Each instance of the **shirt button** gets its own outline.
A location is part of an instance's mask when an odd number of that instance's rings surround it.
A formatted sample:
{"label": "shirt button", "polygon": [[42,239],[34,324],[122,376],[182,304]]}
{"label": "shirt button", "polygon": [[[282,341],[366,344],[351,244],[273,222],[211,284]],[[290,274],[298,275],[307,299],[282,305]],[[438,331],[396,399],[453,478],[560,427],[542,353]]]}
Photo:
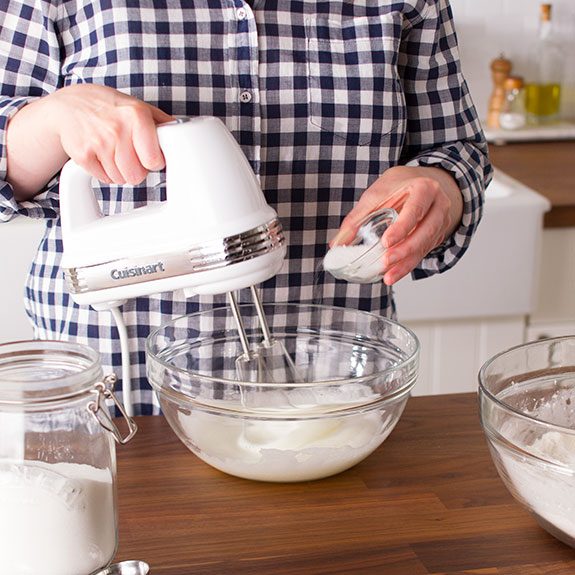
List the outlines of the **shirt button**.
{"label": "shirt button", "polygon": [[243,103],[247,103],[251,102],[252,98],[252,96],[251,92],[247,91],[243,91],[240,95],[240,101]]}
{"label": "shirt button", "polygon": [[247,15],[248,15],[246,9],[244,8],[239,8],[236,12],[237,19],[241,21],[242,20],[246,19]]}

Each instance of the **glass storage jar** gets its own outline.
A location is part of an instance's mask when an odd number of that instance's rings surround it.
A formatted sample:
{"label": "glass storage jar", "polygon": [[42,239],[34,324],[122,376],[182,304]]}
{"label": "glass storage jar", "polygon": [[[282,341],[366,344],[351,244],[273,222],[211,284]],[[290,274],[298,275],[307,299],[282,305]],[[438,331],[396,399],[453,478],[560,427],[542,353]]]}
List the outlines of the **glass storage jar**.
{"label": "glass storage jar", "polygon": [[526,119],[525,98],[523,78],[514,76],[507,78],[504,85],[505,89],[505,100],[499,118],[501,128],[508,130],[516,130],[522,128],[526,125]]}
{"label": "glass storage jar", "polygon": [[134,421],[127,417],[127,430],[123,436],[110,416],[105,399],[115,400],[111,388],[115,380],[113,375],[103,377],[98,354],[90,348],[75,343],[54,341],[26,341],[0,344],[0,572],[13,575],[89,575],[108,565],[115,554],[117,543],[117,520],[115,486],[116,467],[115,456],[115,442],[126,443],[136,431]]}

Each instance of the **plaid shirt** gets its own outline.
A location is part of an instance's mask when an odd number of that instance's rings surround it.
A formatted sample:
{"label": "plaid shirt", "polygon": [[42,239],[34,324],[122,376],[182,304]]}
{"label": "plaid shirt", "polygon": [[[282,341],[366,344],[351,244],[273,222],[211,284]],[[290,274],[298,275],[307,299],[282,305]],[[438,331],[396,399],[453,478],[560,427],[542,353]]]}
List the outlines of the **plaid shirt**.
{"label": "plaid shirt", "polygon": [[[114,87],[178,116],[212,115],[221,118],[236,137],[260,179],[267,200],[276,210],[287,234],[288,256],[282,272],[262,286],[263,301],[313,301],[394,315],[391,290],[382,284],[360,285],[337,281],[317,271],[329,239],[365,189],[388,168],[400,164],[443,167],[455,177],[465,198],[462,224],[446,242],[423,260],[413,275],[422,277],[448,269],[461,258],[480,219],[484,186],[491,176],[486,145],[460,68],[449,0],[314,1],[310,0],[161,0],[19,0],[0,3],[0,220],[7,221],[17,214],[46,219],[47,228],[26,284],[26,306],[39,338],[75,339],[100,350],[104,367],[118,372],[121,363],[118,335],[110,314],[75,305],[67,294],[59,264],[62,248],[58,211],[58,180],[54,180],[32,201],[16,203],[6,177],[5,128],[10,117],[30,101],[73,83],[96,83]],[[185,299],[180,291],[130,301],[122,307],[131,343],[134,413],[158,413],[158,405],[145,378],[145,339],[151,329],[174,317],[214,303],[214,298]],[[164,198],[161,174],[152,174],[143,186],[98,186],[96,192],[104,214],[123,212]]]}

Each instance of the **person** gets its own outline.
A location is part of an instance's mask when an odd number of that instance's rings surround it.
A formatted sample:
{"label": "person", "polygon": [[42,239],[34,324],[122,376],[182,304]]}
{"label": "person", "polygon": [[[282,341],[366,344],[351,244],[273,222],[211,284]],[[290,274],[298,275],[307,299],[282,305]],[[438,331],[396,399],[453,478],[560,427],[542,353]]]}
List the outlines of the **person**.
{"label": "person", "polygon": [[[462,257],[481,218],[484,189],[491,176],[487,147],[461,70],[449,0],[382,0],[378,2],[273,0],[204,0],[180,2],[154,0],[21,0],[0,5],[0,217],[4,222],[18,215],[46,219],[46,229],[26,284],[26,307],[38,338],[75,339],[99,350],[104,367],[116,371],[120,364],[118,333],[108,314],[75,304],[68,295],[60,266],[62,245],[58,206],[58,172],[70,157],[99,180],[94,189],[104,214],[122,213],[165,198],[161,172],[165,164],[156,135],[156,126],[180,116],[217,116],[233,133],[260,180],[267,201],[275,208],[287,234],[288,255],[282,272],[261,286],[263,301],[309,302],[317,298],[317,267],[329,244],[350,242],[360,219],[381,205],[397,208],[400,217],[386,232],[383,282],[366,285],[346,283],[320,273],[321,303],[372,311],[395,318],[392,285],[409,273],[417,279],[448,270]],[[151,329],[172,318],[223,301],[216,298],[186,298],[180,291],[129,300],[122,309],[131,344],[134,413],[151,414],[160,410],[145,377],[145,339]]]}

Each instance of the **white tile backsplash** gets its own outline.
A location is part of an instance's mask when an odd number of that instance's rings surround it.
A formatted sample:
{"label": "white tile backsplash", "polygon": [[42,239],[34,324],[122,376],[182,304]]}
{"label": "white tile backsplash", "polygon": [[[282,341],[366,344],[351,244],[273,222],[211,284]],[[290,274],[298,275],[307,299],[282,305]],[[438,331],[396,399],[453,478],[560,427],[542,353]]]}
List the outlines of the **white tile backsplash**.
{"label": "white tile backsplash", "polygon": [[[502,53],[513,62],[513,73],[528,78],[530,69],[529,49],[537,34],[540,0],[451,0],[460,49],[462,68],[481,118],[486,117],[489,97],[492,89],[490,62]],[[575,0],[553,0],[553,20],[557,33],[557,41],[562,45],[565,56],[563,117],[575,118]]]}

